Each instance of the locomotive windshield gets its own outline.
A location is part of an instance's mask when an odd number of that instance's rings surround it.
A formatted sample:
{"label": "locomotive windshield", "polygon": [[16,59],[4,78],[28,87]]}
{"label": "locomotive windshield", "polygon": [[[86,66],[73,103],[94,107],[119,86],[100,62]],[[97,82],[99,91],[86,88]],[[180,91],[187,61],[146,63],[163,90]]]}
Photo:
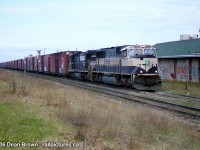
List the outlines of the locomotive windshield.
{"label": "locomotive windshield", "polygon": [[143,50],[141,49],[133,49],[129,50],[129,56],[130,58],[135,56],[136,55],[142,55],[143,54]]}
{"label": "locomotive windshield", "polygon": [[156,55],[155,49],[145,49],[144,52],[144,54],[149,55]]}

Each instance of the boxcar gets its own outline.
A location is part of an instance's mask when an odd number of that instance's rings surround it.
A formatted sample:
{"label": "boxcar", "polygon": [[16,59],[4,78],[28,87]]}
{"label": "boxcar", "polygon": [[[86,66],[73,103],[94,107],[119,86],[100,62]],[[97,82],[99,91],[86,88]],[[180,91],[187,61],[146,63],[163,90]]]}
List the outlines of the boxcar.
{"label": "boxcar", "polygon": [[59,68],[59,74],[63,75],[67,75],[69,63],[69,57],[73,54],[70,52],[61,52],[63,53],[59,53],[59,58],[60,62],[59,60],[59,66],[58,64]]}
{"label": "boxcar", "polygon": [[17,65],[18,69],[17,67],[18,70],[22,70],[22,67],[23,61],[24,60],[20,59],[18,61],[17,59],[18,67]]}
{"label": "boxcar", "polygon": [[14,61],[15,60],[11,61],[11,69],[14,69]]}
{"label": "boxcar", "polygon": [[33,70],[34,72],[38,72],[38,56],[34,56],[36,57],[33,57],[34,65]]}
{"label": "boxcar", "polygon": [[50,73],[53,74],[58,75],[62,75],[66,76],[68,72],[69,62],[69,57],[75,53],[78,53],[75,51],[76,52],[70,51],[64,51],[66,52],[61,52],[50,54]]}
{"label": "boxcar", "polygon": [[29,66],[30,64],[29,68],[30,66],[30,71],[33,72],[34,70],[34,57],[30,57],[29,62],[30,60]]}
{"label": "boxcar", "polygon": [[6,66],[6,68],[11,68],[11,61],[9,61]]}
{"label": "boxcar", "polygon": [[58,64],[59,62],[58,57],[58,53],[57,53],[50,54],[50,58],[49,56],[50,60],[50,72],[51,74],[55,74],[58,73]]}
{"label": "boxcar", "polygon": [[5,63],[0,63],[0,68],[5,68]]}
{"label": "boxcar", "polygon": [[28,56],[26,59],[26,70],[29,71],[30,70],[30,66],[29,68],[30,65],[29,66],[30,63],[30,61],[28,60],[30,60]]}
{"label": "boxcar", "polygon": [[12,68],[12,61],[9,61],[9,63],[8,67],[11,68]]}
{"label": "boxcar", "polygon": [[[61,68],[66,70],[64,66],[66,66],[66,63],[64,59],[65,59],[65,53],[63,52],[60,52],[56,53],[50,54],[50,73],[53,74],[59,74],[61,72]],[[60,59],[61,57],[62,59],[62,60]],[[62,66],[59,65],[62,64]]]}
{"label": "boxcar", "polygon": [[21,66],[20,68],[21,62],[20,64],[20,59],[18,59],[17,62],[17,68],[15,69],[20,70]]}
{"label": "boxcar", "polygon": [[39,55],[38,58],[38,72],[41,73],[44,71],[44,55]]}
{"label": "boxcar", "polygon": [[22,59],[22,69],[23,71],[25,69],[24,65],[25,67],[25,63],[26,59]]}
{"label": "boxcar", "polygon": [[50,73],[50,55],[48,54],[43,56],[45,57],[43,58],[44,60],[44,71],[43,69],[44,73]]}
{"label": "boxcar", "polygon": [[17,69],[18,67],[18,65],[17,60],[14,60],[14,64],[13,69]]}

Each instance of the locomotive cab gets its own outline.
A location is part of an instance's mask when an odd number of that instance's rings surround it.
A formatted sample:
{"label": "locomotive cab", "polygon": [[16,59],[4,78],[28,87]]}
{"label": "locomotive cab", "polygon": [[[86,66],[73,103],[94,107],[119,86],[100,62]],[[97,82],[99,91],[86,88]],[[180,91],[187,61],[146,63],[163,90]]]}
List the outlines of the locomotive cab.
{"label": "locomotive cab", "polygon": [[139,90],[156,90],[161,88],[162,87],[162,83],[159,73],[160,75],[160,71],[158,67],[158,60],[156,56],[156,49],[152,47],[149,45],[135,45],[133,46],[128,46],[124,48],[121,50],[122,58],[121,64],[123,72],[131,75],[131,86]]}

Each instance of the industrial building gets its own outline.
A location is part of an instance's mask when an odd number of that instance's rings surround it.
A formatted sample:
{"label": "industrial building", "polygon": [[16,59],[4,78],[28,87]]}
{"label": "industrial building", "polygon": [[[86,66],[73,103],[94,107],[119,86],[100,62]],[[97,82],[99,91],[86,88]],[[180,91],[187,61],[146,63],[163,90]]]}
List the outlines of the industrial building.
{"label": "industrial building", "polygon": [[162,76],[163,80],[178,80],[185,81],[200,82],[200,37],[199,39],[197,34],[192,36],[188,35],[181,35],[180,41],[176,41],[161,43],[155,44],[154,47],[157,48],[157,53],[159,61],[159,66],[162,73]]}

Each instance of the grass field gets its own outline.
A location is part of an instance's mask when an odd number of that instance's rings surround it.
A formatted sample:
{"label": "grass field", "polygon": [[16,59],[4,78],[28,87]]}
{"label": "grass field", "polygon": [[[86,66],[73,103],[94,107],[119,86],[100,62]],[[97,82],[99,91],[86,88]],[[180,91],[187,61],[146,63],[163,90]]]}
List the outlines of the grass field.
{"label": "grass field", "polygon": [[[162,91],[172,92],[182,94],[188,94],[189,92],[189,95],[196,96],[200,97],[200,83],[188,82],[188,85],[186,82],[178,81],[163,81],[163,87]],[[187,85],[187,89],[186,87]]]}
{"label": "grass field", "polygon": [[0,141],[6,141],[15,142],[16,140],[20,142],[27,141],[41,140],[49,136],[52,136],[56,134],[56,128],[52,126],[52,123],[50,122],[45,121],[37,117],[35,113],[30,111],[23,103],[17,103],[3,102],[5,103],[1,103],[0,107],[1,121],[0,125],[1,135]]}
{"label": "grass field", "polygon": [[[31,77],[27,77],[26,88],[25,90],[22,85],[23,81],[23,76],[18,74],[2,70],[0,70],[0,141],[11,142],[33,142],[42,143],[47,141],[54,142],[78,143],[80,147],[71,149],[83,149],[83,146],[88,149],[107,150],[132,150],[136,149],[149,150],[173,149],[182,150],[198,150],[200,146],[200,132],[193,128],[183,123],[182,119],[175,117],[170,113],[164,111],[156,110],[135,104],[116,101],[107,96],[85,90],[59,84]],[[34,149],[44,149],[41,146]],[[27,147],[23,149],[28,149]]]}

